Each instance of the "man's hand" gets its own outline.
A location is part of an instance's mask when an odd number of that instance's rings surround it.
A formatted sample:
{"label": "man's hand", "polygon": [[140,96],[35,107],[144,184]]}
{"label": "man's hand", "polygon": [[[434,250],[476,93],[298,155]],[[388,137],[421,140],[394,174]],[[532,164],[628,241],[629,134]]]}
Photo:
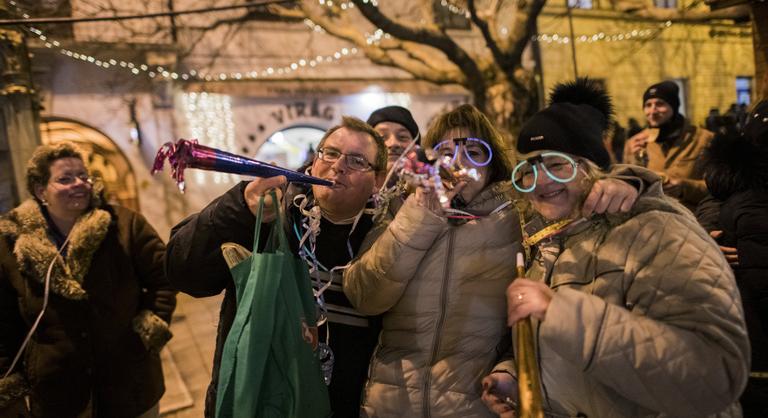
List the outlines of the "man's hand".
{"label": "man's hand", "polygon": [[613,214],[620,212],[629,212],[635,203],[639,194],[636,188],[630,185],[626,182],[618,179],[607,178],[596,181],[593,186],[582,207],[582,215],[586,217],[596,214],[608,213]]}
{"label": "man's hand", "polygon": [[491,411],[503,418],[511,418],[515,417],[515,412],[512,406],[505,400],[516,395],[516,383],[514,379],[510,374],[503,372],[495,372],[483,378],[482,383],[483,391],[481,399]]}
{"label": "man's hand", "polygon": [[[736,248],[732,247],[718,246],[723,254],[731,267],[735,267],[739,266],[738,254]],[[714,230],[710,232],[710,236],[717,241],[723,234],[723,230]]]}
{"label": "man's hand", "polygon": [[273,221],[276,215],[273,208],[272,198],[268,191],[275,189],[278,200],[278,207],[281,203],[283,194],[282,187],[287,184],[287,179],[284,175],[266,178],[256,178],[247,185],[244,190],[244,198],[250,211],[256,216],[258,215],[259,202],[262,197],[264,198],[264,207],[262,215],[262,222],[267,223]]}
{"label": "man's hand", "polygon": [[649,140],[649,136],[647,132],[645,132],[640,134],[636,135],[628,140],[626,146],[629,150],[632,155],[637,155],[641,151],[645,150],[646,147]]}

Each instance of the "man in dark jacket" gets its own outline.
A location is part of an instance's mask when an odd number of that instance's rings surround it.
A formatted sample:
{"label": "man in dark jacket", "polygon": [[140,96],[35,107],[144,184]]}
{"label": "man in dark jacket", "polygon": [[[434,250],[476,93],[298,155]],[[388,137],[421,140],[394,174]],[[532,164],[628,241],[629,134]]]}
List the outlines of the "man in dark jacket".
{"label": "man in dark jacket", "polygon": [[[379,328],[373,319],[357,313],[350,305],[341,288],[341,272],[334,268],[346,265],[356,253],[372,224],[371,215],[365,213],[366,204],[383,180],[387,162],[387,152],[382,138],[368,125],[357,119],[345,117],[341,125],[329,129],[318,146],[318,153],[308,170],[312,175],[334,181],[333,187],[316,186],[306,189],[291,185],[281,199],[288,216],[287,226],[294,251],[306,259],[316,259],[319,272],[313,273],[315,289],[331,281],[323,294],[326,322],[318,331],[322,342],[330,335],[330,345],[335,357],[329,392],[334,417],[359,417],[360,398],[371,354],[377,341]],[[169,279],[178,289],[195,297],[212,296],[226,290],[221,309],[212,376],[206,399],[206,417],[214,417],[218,376],[224,342],[232,324],[237,309],[234,282],[219,248],[223,242],[235,242],[248,248],[253,241],[255,216],[260,200],[265,195],[265,222],[271,221],[275,215],[269,209],[272,203],[267,191],[282,188],[286,182],[285,177],[280,176],[240,183],[196,214],[189,217],[173,228],[167,254],[166,268]]]}

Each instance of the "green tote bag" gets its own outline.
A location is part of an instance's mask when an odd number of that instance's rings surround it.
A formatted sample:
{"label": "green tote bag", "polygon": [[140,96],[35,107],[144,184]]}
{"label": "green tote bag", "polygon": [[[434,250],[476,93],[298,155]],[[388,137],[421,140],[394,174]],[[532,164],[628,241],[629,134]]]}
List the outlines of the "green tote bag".
{"label": "green tote bag", "polygon": [[[309,275],[305,263],[292,254],[286,237],[281,213],[275,202],[276,220],[266,247],[260,254],[258,248],[264,203],[262,198],[256,218],[253,252],[248,258],[231,268],[236,288],[237,304],[236,315],[223,347],[216,401],[216,418],[325,418],[331,416],[327,387],[323,381],[319,362],[313,351],[313,344],[317,340],[310,330],[316,326],[316,314]],[[273,202],[278,201],[273,193]]]}

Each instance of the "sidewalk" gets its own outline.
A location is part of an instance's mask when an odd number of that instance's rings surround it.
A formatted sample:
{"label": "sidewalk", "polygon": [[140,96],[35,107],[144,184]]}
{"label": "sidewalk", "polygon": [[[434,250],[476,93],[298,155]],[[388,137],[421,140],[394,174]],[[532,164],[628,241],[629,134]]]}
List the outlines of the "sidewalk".
{"label": "sidewalk", "polygon": [[220,303],[223,295],[207,298],[197,299],[179,292],[177,300],[177,306],[171,326],[174,336],[162,353],[166,392],[160,403],[161,416],[165,418],[203,418],[205,395],[210,378],[214,350]]}

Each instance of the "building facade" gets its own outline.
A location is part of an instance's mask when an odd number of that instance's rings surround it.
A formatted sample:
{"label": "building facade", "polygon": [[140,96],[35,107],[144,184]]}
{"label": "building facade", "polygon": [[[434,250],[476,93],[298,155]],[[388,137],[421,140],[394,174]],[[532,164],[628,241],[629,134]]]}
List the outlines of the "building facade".
{"label": "building facade", "polygon": [[[165,238],[174,224],[201,207],[240,180],[234,176],[191,170],[187,173],[187,192],[181,194],[167,172],[151,176],[150,171],[155,154],[163,143],[181,138],[196,138],[203,144],[297,169],[324,130],[338,123],[344,114],[365,119],[374,108],[397,103],[411,109],[423,133],[436,114],[470,100],[470,94],[458,86],[439,86],[414,79],[402,70],[374,65],[353,47],[301,20],[279,22],[267,17],[238,26],[213,27],[205,18],[116,24],[112,22],[75,24],[67,31],[35,27],[29,33],[35,83],[41,92],[42,141],[75,140],[92,152],[92,164],[106,182],[112,199],[141,211]],[[684,87],[685,113],[700,124],[711,107],[723,109],[737,100],[736,82],[754,77],[753,54],[749,24],[674,23],[670,25],[625,17],[609,8],[574,9],[572,37],[565,7],[547,6],[538,19],[541,73],[544,88],[574,77],[572,42],[575,38],[577,74],[602,79],[614,97],[621,124],[630,116],[642,120],[641,97],[645,87],[662,79],[677,79]],[[72,16],[94,15],[93,4],[74,0],[69,3]],[[451,29],[465,44],[482,43],[478,35],[471,30]],[[176,0],[176,10],[189,9],[200,3]],[[453,19],[462,19],[461,12],[450,12]],[[528,54],[531,66],[535,65],[535,54]]]}

